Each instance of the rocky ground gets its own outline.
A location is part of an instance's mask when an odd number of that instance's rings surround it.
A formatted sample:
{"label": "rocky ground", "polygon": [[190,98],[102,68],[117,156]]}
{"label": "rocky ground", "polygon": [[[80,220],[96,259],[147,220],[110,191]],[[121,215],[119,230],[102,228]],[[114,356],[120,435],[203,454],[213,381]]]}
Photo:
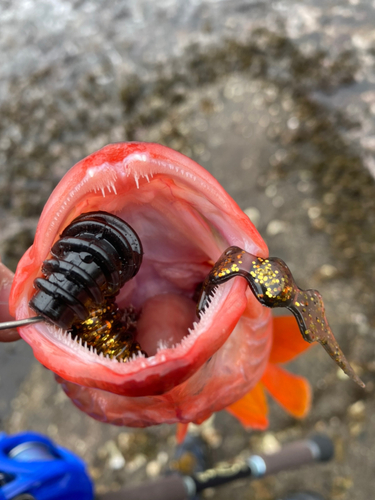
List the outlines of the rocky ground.
{"label": "rocky ground", "polygon": [[[309,489],[320,492],[327,500],[372,499],[375,458],[375,367],[374,260],[375,241],[374,130],[375,96],[375,41],[372,27],[375,16],[371,1],[352,0],[348,2],[261,2],[235,0],[211,1],[109,1],[104,8],[90,1],[10,1],[0,5],[0,50],[4,59],[0,79],[0,255],[12,269],[32,241],[38,217],[50,193],[64,173],[79,159],[108,143],[129,140],[161,142],[195,159],[212,173],[251,218],[270,247],[270,253],[287,261],[300,287],[318,288],[325,300],[329,321],[344,351],[366,383],[364,391],[345,378],[321,348],[316,346],[290,367],[310,380],[314,394],[312,411],[304,421],[294,421],[271,402],[271,424],[268,433],[247,432],[224,411],[198,430],[208,444],[210,462],[236,459],[251,451],[274,451],[280,444],[315,431],[326,431],[336,442],[336,458],[332,463],[290,472],[256,482],[241,482],[206,493],[205,497],[272,500],[295,490]],[[50,374],[33,360],[29,347],[22,342],[0,347],[0,413],[2,429],[12,433],[26,428],[41,431],[81,455],[88,463],[99,493],[161,474],[174,455],[174,426],[163,426],[142,430],[112,427],[92,421],[71,405]]]}

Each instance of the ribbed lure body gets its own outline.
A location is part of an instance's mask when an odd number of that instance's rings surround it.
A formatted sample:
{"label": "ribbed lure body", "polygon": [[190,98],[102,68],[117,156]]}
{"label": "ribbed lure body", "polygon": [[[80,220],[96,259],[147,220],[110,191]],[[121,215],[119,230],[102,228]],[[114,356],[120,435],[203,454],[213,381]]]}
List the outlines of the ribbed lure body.
{"label": "ribbed lure body", "polygon": [[99,353],[125,362],[142,349],[133,337],[134,330],[130,327],[127,311],[120,311],[115,302],[115,297],[126,282],[136,275],[141,265],[143,252],[141,242],[134,230],[119,217],[105,212],[93,212],[82,214],[66,227],[51,249],[52,258],[44,261],[42,268],[45,277],[35,279],[34,284],[38,291],[30,300],[30,307],[49,321],[61,328],[72,332],[73,338],[94,349]]}

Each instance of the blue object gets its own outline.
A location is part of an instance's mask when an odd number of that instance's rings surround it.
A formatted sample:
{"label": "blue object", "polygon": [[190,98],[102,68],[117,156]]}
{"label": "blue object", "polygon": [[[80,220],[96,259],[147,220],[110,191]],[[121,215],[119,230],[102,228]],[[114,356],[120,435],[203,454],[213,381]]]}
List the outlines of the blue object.
{"label": "blue object", "polygon": [[38,500],[92,500],[94,496],[93,484],[86,470],[85,463],[71,452],[62,447],[56,445],[48,438],[40,434],[32,432],[24,432],[10,437],[4,433],[0,433],[0,500],[9,500],[26,493]]}

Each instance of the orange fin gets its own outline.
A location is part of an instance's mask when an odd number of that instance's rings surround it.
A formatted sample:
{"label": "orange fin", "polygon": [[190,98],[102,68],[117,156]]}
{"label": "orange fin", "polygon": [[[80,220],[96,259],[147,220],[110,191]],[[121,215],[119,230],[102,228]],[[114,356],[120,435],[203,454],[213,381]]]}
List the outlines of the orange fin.
{"label": "orange fin", "polygon": [[279,366],[268,364],[265,372],[262,377],[261,381],[272,396],[284,409],[295,417],[302,418],[307,415],[311,405],[311,389],[309,383],[302,377],[291,374]]}
{"label": "orange fin", "polygon": [[269,360],[270,363],[284,363],[291,360],[301,353],[312,346],[303,339],[296,320],[293,316],[278,316],[273,318],[273,343]]}
{"label": "orange fin", "polygon": [[182,443],[184,440],[188,431],[188,428],[189,424],[181,423],[177,423],[176,434],[176,438],[177,444],[182,444]]}
{"label": "orange fin", "polygon": [[267,417],[268,411],[268,407],[265,394],[261,384],[258,383],[252,390],[239,400],[226,408],[226,410],[240,421],[244,427],[249,427],[254,429],[263,430],[268,427],[268,421]]}

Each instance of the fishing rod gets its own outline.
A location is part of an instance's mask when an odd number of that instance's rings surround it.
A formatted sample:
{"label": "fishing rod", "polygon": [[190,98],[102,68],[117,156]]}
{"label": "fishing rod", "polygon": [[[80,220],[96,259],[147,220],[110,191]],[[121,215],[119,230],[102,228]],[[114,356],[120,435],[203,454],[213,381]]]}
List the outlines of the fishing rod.
{"label": "fishing rod", "polygon": [[334,455],[334,447],[331,439],[325,435],[319,434],[303,440],[299,440],[285,445],[277,452],[270,454],[256,454],[252,455],[244,461],[232,464],[228,463],[191,475],[183,475],[175,473],[162,477],[157,480],[147,482],[141,485],[127,487],[119,491],[99,496],[97,500],[150,500],[188,500],[194,498],[205,489],[217,487],[239,479],[258,479],[287,470],[293,469],[316,462],[323,462],[331,460]]}
{"label": "fishing rod", "polygon": [[[184,500],[191,500],[208,488],[214,488],[242,478],[258,479],[280,472],[316,462],[324,462],[330,460],[334,454],[333,442],[326,435],[316,435],[306,439],[289,443],[273,454],[254,454],[241,463],[225,464],[190,475],[183,475],[175,473],[135,486],[127,487],[117,492],[95,495],[93,482],[88,473],[86,465],[82,460],[70,451],[56,444],[47,437],[35,432],[26,432],[10,436],[0,432],[0,500],[36,500],[40,498],[44,500],[103,500]],[[319,500],[319,496],[303,496],[299,500]],[[292,496],[284,500],[293,500]]]}

